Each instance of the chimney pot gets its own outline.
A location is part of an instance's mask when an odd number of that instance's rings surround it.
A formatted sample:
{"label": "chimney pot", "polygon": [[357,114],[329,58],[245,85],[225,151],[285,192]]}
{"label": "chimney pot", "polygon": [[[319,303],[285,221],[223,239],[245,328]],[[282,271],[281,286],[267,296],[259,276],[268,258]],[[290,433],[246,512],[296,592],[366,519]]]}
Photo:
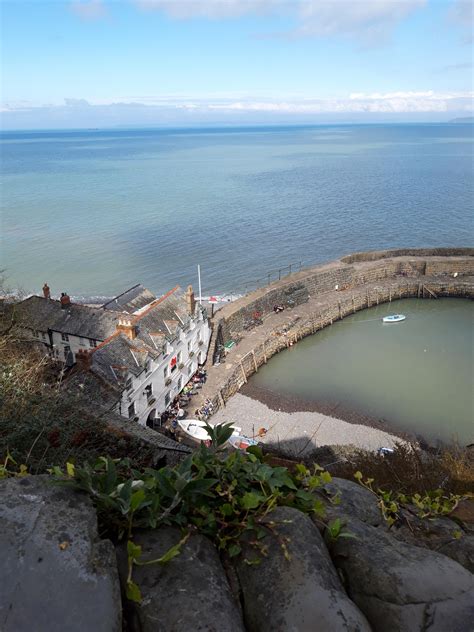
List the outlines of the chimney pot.
{"label": "chimney pot", "polygon": [[76,363],[77,367],[85,371],[91,369],[92,352],[85,349],[79,349],[76,353]]}
{"label": "chimney pot", "polygon": [[131,317],[123,315],[119,317],[117,327],[116,325],[117,330],[123,333],[132,340],[136,338],[137,333],[137,329]]}
{"label": "chimney pot", "polygon": [[71,300],[69,296],[66,292],[62,292],[64,293],[61,293],[60,301],[62,310],[63,309],[68,309],[71,305]]}
{"label": "chimney pot", "polygon": [[45,299],[50,299],[50,289],[47,283],[48,282],[45,282],[42,289],[43,293]]}

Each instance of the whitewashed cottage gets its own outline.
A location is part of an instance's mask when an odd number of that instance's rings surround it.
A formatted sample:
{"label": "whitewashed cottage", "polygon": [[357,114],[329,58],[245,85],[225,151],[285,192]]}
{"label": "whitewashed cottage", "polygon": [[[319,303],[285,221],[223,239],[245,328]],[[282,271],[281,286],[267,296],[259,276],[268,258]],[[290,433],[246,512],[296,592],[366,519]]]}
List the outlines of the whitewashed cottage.
{"label": "whitewashed cottage", "polygon": [[159,299],[139,284],[98,308],[72,304],[65,308],[57,301],[35,295],[15,306],[14,320],[35,340],[45,345],[53,357],[70,365],[77,364],[79,368],[89,371],[116,392],[118,401],[116,408],[121,415],[141,424],[152,425],[153,420],[165,411],[198,369],[198,365],[205,363],[211,332],[206,310],[196,303],[191,285],[185,293],[177,286]]}

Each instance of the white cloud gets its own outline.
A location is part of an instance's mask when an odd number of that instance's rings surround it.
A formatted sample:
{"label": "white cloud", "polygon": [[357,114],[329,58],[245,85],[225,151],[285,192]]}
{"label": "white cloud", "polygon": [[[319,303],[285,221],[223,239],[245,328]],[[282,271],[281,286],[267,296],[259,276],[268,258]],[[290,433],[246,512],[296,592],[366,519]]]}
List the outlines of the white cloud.
{"label": "white cloud", "polygon": [[206,18],[211,19],[230,19],[249,14],[285,14],[295,23],[296,27],[286,32],[277,34],[293,37],[322,37],[339,35],[358,38],[370,43],[377,43],[387,38],[398,23],[414,11],[426,5],[428,0],[133,0],[137,6],[144,10],[159,10],[176,19]]}
{"label": "white cloud", "polygon": [[463,36],[464,43],[472,43],[474,38],[473,36],[474,16],[474,10],[472,0],[456,0],[450,9],[449,14],[450,21],[461,29]]}
{"label": "white cloud", "polygon": [[194,98],[190,95],[176,95],[129,97],[120,97],[108,100],[80,99],[66,98],[63,104],[50,105],[28,104],[24,102],[6,104],[2,111],[22,111],[46,108],[59,110],[64,109],[105,111],[120,108],[139,109],[143,111],[190,112],[211,114],[221,112],[226,113],[281,113],[290,115],[307,114],[344,113],[390,113],[399,114],[462,111],[471,112],[474,108],[474,92],[399,91],[387,93],[377,92],[367,93],[359,92],[350,94],[344,98],[312,98],[286,99],[241,97],[229,98],[229,96],[199,97]]}
{"label": "white cloud", "polygon": [[104,18],[107,14],[106,8],[102,0],[74,0],[70,6],[72,11],[83,20],[96,20]]}

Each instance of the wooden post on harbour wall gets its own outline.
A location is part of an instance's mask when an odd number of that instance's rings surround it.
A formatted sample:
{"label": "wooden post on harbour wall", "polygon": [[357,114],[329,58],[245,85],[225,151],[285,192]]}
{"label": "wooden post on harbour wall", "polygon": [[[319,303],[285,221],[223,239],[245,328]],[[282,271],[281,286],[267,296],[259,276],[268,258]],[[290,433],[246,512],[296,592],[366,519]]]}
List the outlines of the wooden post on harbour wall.
{"label": "wooden post on harbour wall", "polygon": [[264,362],[266,365],[267,361],[266,348],[265,339],[263,342],[263,352]]}
{"label": "wooden post on harbour wall", "polygon": [[220,404],[224,409],[225,406],[225,402],[224,398],[222,394],[222,390],[219,390],[218,395],[219,400]]}
{"label": "wooden post on harbour wall", "polygon": [[255,351],[253,350],[252,349],[252,354],[255,370],[255,372],[258,372],[258,367],[256,359]]}
{"label": "wooden post on harbour wall", "polygon": [[357,312],[356,311],[355,306],[355,301],[353,293],[352,295],[352,299],[353,313]]}
{"label": "wooden post on harbour wall", "polygon": [[245,370],[244,369],[242,361],[240,361],[240,365],[244,380],[244,383],[247,383],[247,379]]}
{"label": "wooden post on harbour wall", "polygon": [[392,287],[390,284],[389,291],[389,301],[391,304],[392,298]]}

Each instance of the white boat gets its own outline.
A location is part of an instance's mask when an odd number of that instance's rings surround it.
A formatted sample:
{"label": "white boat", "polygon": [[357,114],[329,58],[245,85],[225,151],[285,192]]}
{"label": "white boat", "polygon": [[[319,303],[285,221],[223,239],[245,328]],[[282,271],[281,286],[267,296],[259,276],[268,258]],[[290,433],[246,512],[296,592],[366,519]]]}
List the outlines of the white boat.
{"label": "white boat", "polygon": [[210,440],[210,436],[204,427],[206,422],[196,419],[188,419],[184,420],[179,420],[178,425],[182,431],[192,438],[198,441],[205,441]]}
{"label": "white boat", "polygon": [[395,314],[384,317],[382,320],[385,323],[389,323],[400,322],[406,319],[406,316],[402,314]]}
{"label": "white boat", "polygon": [[[185,420],[179,420],[178,425],[182,431],[188,435],[193,439],[197,441],[210,441],[210,436],[205,428],[206,422],[201,420],[195,419],[187,419]],[[232,433],[236,435],[241,431],[241,427],[234,427],[234,433]],[[214,427],[214,424],[208,424],[213,427]]]}

